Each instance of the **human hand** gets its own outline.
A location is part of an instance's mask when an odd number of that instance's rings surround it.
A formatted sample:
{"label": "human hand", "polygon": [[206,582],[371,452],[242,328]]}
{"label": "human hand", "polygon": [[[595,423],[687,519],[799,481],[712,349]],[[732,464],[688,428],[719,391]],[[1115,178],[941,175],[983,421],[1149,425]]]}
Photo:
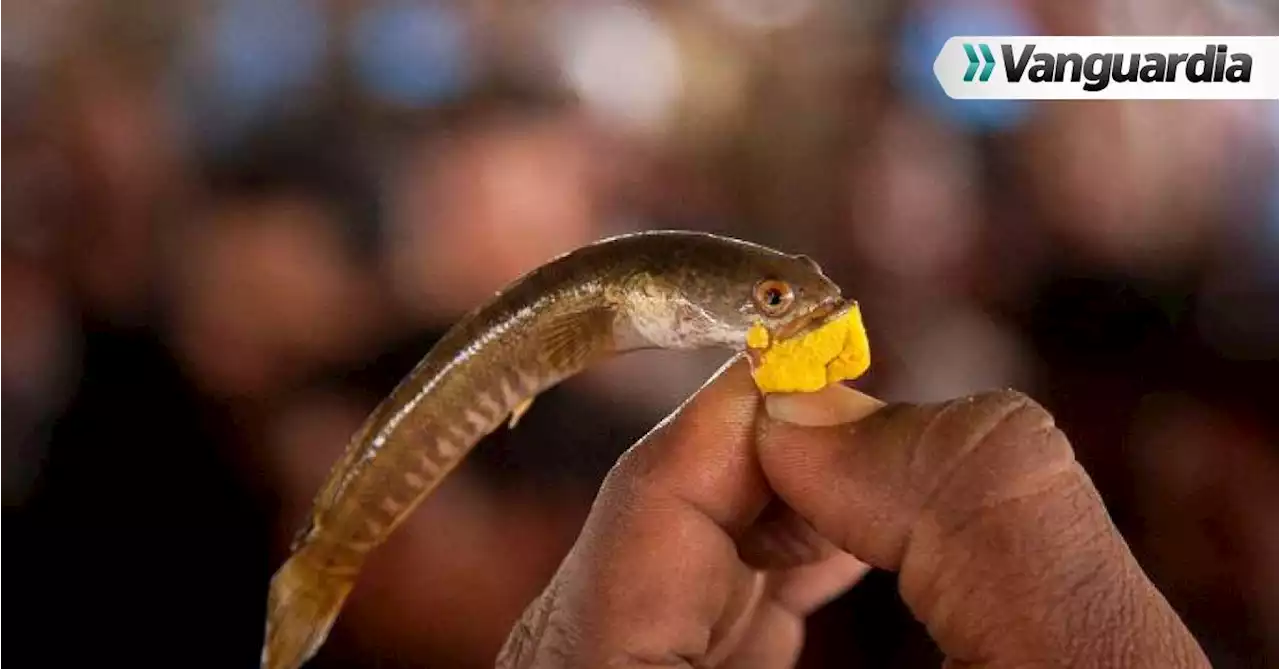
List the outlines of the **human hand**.
{"label": "human hand", "polygon": [[744,359],[736,359],[625,455],[606,479],[581,535],[550,584],[517,624],[497,661],[501,669],[670,666],[785,667],[793,664],[801,648],[804,617],[857,582],[870,565],[898,572],[901,596],[954,666],[1201,667],[1209,664],[1187,629],[1139,568],[1065,439],[1044,410],[1021,394],[1003,391],[934,405],[887,406],[841,385],[809,395],[759,397]]}

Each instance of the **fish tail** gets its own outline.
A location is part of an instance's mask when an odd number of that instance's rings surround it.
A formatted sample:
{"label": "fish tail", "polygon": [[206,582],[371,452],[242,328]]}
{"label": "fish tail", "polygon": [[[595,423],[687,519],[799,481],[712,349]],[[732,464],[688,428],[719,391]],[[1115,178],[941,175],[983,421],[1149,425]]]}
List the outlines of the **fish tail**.
{"label": "fish tail", "polygon": [[313,546],[305,545],[287,560],[274,575],[270,584],[265,638],[261,660],[261,669],[296,669],[312,658],[325,640],[354,584],[354,570],[344,570],[340,574],[327,569],[315,558]]}

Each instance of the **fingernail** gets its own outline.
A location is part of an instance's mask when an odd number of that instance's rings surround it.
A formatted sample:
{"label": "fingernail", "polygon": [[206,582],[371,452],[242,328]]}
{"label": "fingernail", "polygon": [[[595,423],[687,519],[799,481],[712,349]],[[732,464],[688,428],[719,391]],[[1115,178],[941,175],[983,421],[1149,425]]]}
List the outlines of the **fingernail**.
{"label": "fingernail", "polygon": [[829,426],[850,423],[863,419],[886,405],[880,400],[840,384],[834,384],[817,392],[774,394],[767,395],[765,402],[768,415],[775,420],[803,426]]}

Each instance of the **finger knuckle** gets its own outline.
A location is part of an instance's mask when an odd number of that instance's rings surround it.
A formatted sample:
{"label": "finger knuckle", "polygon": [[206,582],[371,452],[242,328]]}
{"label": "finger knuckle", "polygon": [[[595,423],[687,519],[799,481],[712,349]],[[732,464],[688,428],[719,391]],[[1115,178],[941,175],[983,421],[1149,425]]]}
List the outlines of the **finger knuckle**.
{"label": "finger knuckle", "polygon": [[536,599],[525,610],[508,636],[497,658],[496,665],[499,669],[523,669],[530,666],[534,650],[540,641],[550,614],[549,598],[544,594]]}
{"label": "finger knuckle", "polygon": [[1070,444],[1049,411],[1024,393],[1012,389],[982,393],[946,404],[929,420],[919,446],[936,465],[930,473],[927,488],[930,492],[925,506],[934,510],[943,510],[958,523],[974,513],[989,513],[1007,502],[1057,489],[1079,474]]}
{"label": "finger knuckle", "polygon": [[973,404],[972,411],[980,417],[996,417],[987,423],[988,430],[980,436],[985,439],[1001,434],[1001,430],[1036,428],[1048,429],[1054,426],[1054,419],[1048,410],[1024,392],[1012,389],[1003,389],[978,394],[967,400]]}
{"label": "finger knuckle", "polygon": [[499,669],[531,669],[535,667],[552,666],[556,667],[567,666],[565,662],[571,655],[570,648],[577,637],[571,624],[561,615],[557,615],[560,586],[563,582],[557,578],[548,588],[527,607],[509,634],[496,659],[495,666]]}
{"label": "finger knuckle", "polygon": [[643,499],[653,496],[655,490],[662,488],[662,480],[659,474],[657,459],[644,448],[636,447],[627,451],[617,462],[606,477],[597,500],[598,508],[614,517],[614,521],[621,522],[622,518],[615,516],[632,514]]}

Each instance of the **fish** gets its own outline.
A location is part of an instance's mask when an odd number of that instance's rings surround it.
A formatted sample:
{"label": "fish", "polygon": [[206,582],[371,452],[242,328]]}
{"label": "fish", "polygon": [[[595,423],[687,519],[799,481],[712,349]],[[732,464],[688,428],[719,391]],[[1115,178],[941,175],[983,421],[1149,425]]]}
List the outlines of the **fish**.
{"label": "fish", "polygon": [[656,229],[605,238],[556,256],[510,283],[483,304],[461,317],[365,419],[320,488],[308,518],[269,584],[265,633],[260,666],[264,669],[297,669],[318,653],[356,582],[366,558],[404,522],[483,438],[505,424],[512,430],[537,395],[607,358],[644,349],[686,350],[716,348],[750,355],[747,331],[764,327],[772,340],[783,340],[811,330],[852,303],[812,258],[713,233]]}

